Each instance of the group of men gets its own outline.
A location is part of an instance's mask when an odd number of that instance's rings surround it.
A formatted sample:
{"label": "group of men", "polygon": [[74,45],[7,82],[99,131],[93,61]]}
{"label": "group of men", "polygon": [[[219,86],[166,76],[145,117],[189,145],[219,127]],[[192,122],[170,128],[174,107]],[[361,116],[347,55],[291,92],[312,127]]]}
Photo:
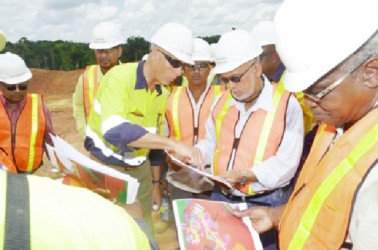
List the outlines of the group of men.
{"label": "group of men", "polygon": [[[119,63],[122,39],[118,31],[110,26],[95,29],[90,47],[94,49],[98,65],[88,66],[79,80],[74,96],[74,110],[79,130],[85,137],[84,145],[93,159],[134,177],[140,182],[137,198],[142,205],[144,219],[150,223],[152,204],[161,205],[162,167],[166,161],[164,150],[172,153],[182,161],[226,179],[235,186],[232,191],[208,183],[206,179],[179,169],[168,159],[167,178],[172,197],[206,197],[205,191],[211,191],[209,199],[234,203],[245,202],[251,207],[244,211],[234,212],[235,216],[249,216],[255,228],[259,232],[265,249],[276,249],[276,231],[280,249],[373,249],[378,239],[373,232],[377,228],[378,217],[375,211],[378,204],[377,154],[378,150],[378,52],[377,18],[378,3],[373,0],[354,1],[350,0],[288,0],[283,2],[276,14],[274,24],[265,23],[262,29],[257,26],[253,32],[235,30],[222,34],[212,55],[210,45],[201,39],[193,39],[191,30],[179,23],[168,23],[159,28],[151,38],[151,50],[147,59],[136,63]],[[23,64],[25,77],[14,82],[0,74],[4,112],[14,105],[4,92],[23,92],[25,83],[31,77]],[[320,123],[309,154],[302,154],[305,136],[315,125],[315,120]],[[33,105],[43,105],[31,96],[25,99],[25,112],[34,112]],[[188,86],[174,86],[169,92],[166,87],[183,74]],[[5,153],[20,140],[0,141]],[[21,143],[28,143],[39,136],[37,132],[25,135]],[[44,118],[34,126],[47,128],[48,113],[44,111]],[[274,40],[264,41],[264,32],[275,36]],[[223,85],[211,85],[215,74]],[[5,63],[0,60],[1,71],[10,72]],[[20,163],[11,158],[17,170],[28,172],[19,167]],[[302,159],[307,158],[301,170],[297,170]],[[8,133],[0,138],[10,138]]]}

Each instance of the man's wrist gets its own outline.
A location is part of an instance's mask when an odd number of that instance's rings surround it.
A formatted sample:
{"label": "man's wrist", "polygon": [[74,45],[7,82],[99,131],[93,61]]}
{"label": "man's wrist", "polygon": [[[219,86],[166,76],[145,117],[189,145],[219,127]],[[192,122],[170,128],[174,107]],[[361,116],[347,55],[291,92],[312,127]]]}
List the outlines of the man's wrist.
{"label": "man's wrist", "polygon": [[152,179],[152,184],[157,184],[162,185],[162,178],[158,178],[160,179]]}

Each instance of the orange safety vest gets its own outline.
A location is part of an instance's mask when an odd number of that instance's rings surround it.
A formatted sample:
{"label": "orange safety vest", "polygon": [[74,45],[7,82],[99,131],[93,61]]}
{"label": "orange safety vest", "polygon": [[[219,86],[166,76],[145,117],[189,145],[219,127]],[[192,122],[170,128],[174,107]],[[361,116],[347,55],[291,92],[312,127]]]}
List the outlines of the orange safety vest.
{"label": "orange safety vest", "polygon": [[86,118],[87,120],[93,104],[93,102],[101,79],[98,79],[98,71],[100,70],[100,66],[98,65],[88,65],[83,73],[83,93],[84,107]]}
{"label": "orange safety vest", "polygon": [[[240,170],[244,170],[251,169],[254,165],[259,164],[268,158],[275,155],[284,134],[287,104],[290,96],[289,92],[285,91],[283,87],[278,85],[273,85],[273,112],[268,112],[262,109],[257,110],[251,114],[246,123],[239,138],[235,138],[235,128],[239,118],[239,110],[234,106],[228,106],[232,98],[230,90],[227,90],[219,100],[214,108],[212,115],[216,132],[216,147],[212,166],[214,175],[221,175],[230,170],[228,168],[232,153],[235,149],[235,154],[234,161],[231,165],[231,169]],[[242,192],[249,195],[255,194],[252,188],[252,183],[247,183],[243,186],[237,188]]]}
{"label": "orange safety vest", "polygon": [[0,115],[1,119],[0,132],[0,147],[4,149],[16,167],[23,172],[30,172],[38,168],[42,163],[43,150],[44,136],[46,125],[42,96],[38,94],[29,94],[26,96],[27,100],[21,111],[17,122],[13,128],[6,109],[0,100]]}
{"label": "orange safety vest", "polygon": [[319,128],[310,153],[300,175],[293,192],[286,207],[279,225],[279,237],[280,249],[339,249],[345,240],[348,232],[349,223],[355,197],[358,190],[369,171],[375,164],[377,160],[378,144],[378,109],[375,109],[355,124],[330,147],[335,136],[335,129],[323,123]]}
{"label": "orange safety vest", "polygon": [[194,112],[188,93],[188,87],[173,87],[171,94],[168,98],[166,112],[166,116],[170,131],[170,138],[172,138],[192,145],[196,144],[199,140],[203,139],[205,135],[205,129],[204,124],[210,113],[211,107],[217,96],[219,96],[224,90],[224,86],[210,86],[203,101],[200,108],[197,127],[195,127],[194,120]]}

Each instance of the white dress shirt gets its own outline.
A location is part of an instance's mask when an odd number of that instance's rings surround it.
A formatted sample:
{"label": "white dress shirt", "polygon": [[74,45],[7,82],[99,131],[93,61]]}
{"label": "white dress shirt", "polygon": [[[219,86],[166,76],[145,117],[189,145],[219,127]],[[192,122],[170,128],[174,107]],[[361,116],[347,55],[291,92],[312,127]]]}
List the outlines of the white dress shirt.
{"label": "white dress shirt", "polygon": [[[269,158],[260,164],[254,166],[250,169],[256,176],[259,181],[252,184],[253,190],[258,193],[279,188],[287,185],[294,175],[297,169],[303,148],[304,132],[303,116],[301,108],[298,101],[294,96],[290,96],[288,103],[285,122],[285,128],[282,140],[275,156]],[[267,111],[271,111],[273,107],[273,88],[270,82],[264,76],[264,86],[262,91],[255,104],[245,111],[245,104],[234,99],[230,102],[229,106],[235,106],[240,112],[240,118],[235,129],[235,137],[239,137],[245,124],[251,113],[258,109],[262,109]],[[200,150],[205,160],[205,164],[212,164],[214,152],[216,144],[216,139],[214,122],[211,115],[210,115],[205,124],[206,130],[206,137],[196,145]],[[233,157],[229,162],[233,162]],[[228,166],[229,169],[233,166]]]}
{"label": "white dress shirt", "polygon": [[[353,250],[358,250],[377,249],[378,243],[378,211],[378,163],[376,162],[371,170],[366,177],[361,186],[357,194],[354,204],[352,212],[351,220],[349,226],[348,241],[353,243]],[[377,109],[378,102],[376,102],[375,106]]]}

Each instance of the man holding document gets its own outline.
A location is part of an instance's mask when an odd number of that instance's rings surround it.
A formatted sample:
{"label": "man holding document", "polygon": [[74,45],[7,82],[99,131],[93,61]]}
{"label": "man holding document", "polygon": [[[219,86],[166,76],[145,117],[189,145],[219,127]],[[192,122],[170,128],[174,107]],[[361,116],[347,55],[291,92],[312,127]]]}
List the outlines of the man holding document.
{"label": "man holding document", "polygon": [[250,216],[256,230],[260,232],[276,227],[279,231],[279,249],[377,249],[378,237],[376,233],[378,229],[378,170],[377,166],[378,146],[378,23],[378,2],[374,0],[355,1],[351,0],[314,0],[308,1],[293,0],[284,2],[276,13],[275,22],[278,38],[278,52],[288,70],[284,78],[285,88],[295,91],[303,91],[307,105],[311,108],[315,118],[321,122],[309,155],[300,173],[292,195],[287,204],[275,208],[260,206],[253,207],[240,213],[234,213],[240,216]]}
{"label": "man holding document", "polygon": [[288,185],[296,172],[302,150],[304,130],[302,112],[299,104],[295,97],[281,87],[271,84],[267,78],[262,74],[262,67],[259,58],[262,50],[250,33],[243,30],[235,30],[221,35],[215,54],[216,66],[213,73],[219,74],[224,84],[229,83],[229,89],[215,102],[210,115],[206,122],[206,137],[195,146],[194,165],[203,166],[211,164],[212,173],[217,176],[221,176],[235,185],[231,192],[218,186],[213,189],[212,200],[224,201],[232,203],[245,202],[250,206],[261,204],[273,207],[285,203],[290,195],[290,189]]}

